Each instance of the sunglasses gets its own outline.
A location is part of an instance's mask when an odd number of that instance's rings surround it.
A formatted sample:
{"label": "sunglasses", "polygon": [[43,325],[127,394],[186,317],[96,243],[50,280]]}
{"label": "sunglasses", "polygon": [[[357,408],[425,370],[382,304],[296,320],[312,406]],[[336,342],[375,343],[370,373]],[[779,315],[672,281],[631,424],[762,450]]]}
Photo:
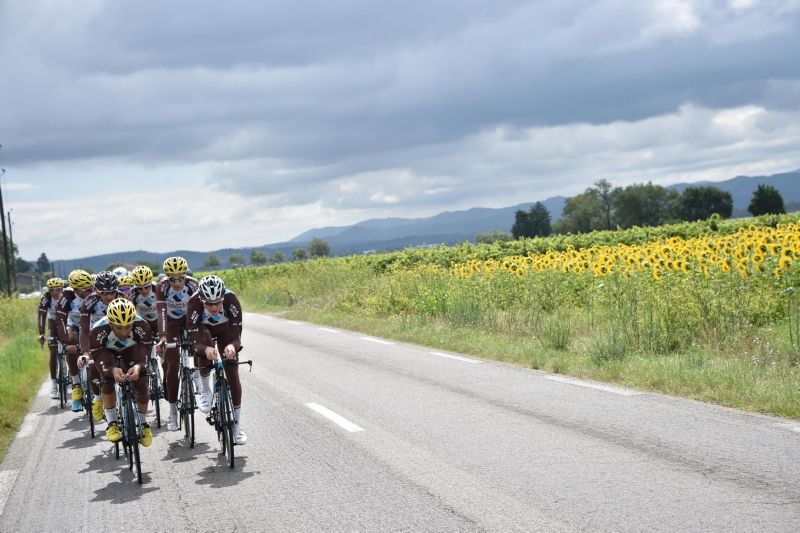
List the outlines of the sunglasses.
{"label": "sunglasses", "polygon": [[101,296],[112,296],[117,294],[117,291],[98,291]]}
{"label": "sunglasses", "polygon": [[168,278],[169,282],[175,283],[173,282],[179,282],[184,281],[186,277],[184,276],[169,276]]}
{"label": "sunglasses", "polygon": [[206,301],[203,302],[203,305],[208,307],[212,306],[216,306],[221,304],[224,302],[221,300],[220,300],[212,302]]}

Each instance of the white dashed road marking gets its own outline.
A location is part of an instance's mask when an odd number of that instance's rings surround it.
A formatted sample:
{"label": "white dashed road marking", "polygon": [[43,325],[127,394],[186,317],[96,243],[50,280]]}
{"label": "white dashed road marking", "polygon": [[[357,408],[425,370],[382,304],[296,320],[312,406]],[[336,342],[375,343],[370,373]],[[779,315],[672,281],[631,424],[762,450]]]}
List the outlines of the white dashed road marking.
{"label": "white dashed road marking", "polygon": [[545,379],[562,383],[589,388],[595,389],[625,396],[631,396],[641,394],[638,391],[591,382],[560,376],[549,376]]}
{"label": "white dashed road marking", "polygon": [[375,338],[362,336],[361,339],[376,343],[382,344],[385,345],[395,345],[396,343]]}
{"label": "white dashed road marking", "polygon": [[311,403],[306,403],[305,406],[320,414],[349,432],[359,432],[364,431],[364,429],[325,407],[313,402]]}
{"label": "white dashed road marking", "polygon": [[467,363],[474,364],[478,364],[482,363],[482,361],[469,358],[461,356],[433,351],[430,352],[430,354],[441,357],[455,360]]}

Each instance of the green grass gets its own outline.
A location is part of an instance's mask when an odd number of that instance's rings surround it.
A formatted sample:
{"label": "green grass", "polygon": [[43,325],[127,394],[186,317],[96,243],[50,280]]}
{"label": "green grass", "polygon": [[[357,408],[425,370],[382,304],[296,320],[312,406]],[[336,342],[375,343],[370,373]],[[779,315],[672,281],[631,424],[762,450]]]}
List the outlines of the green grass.
{"label": "green grass", "polygon": [[49,353],[46,347],[42,350],[36,340],[37,335],[36,324],[36,305],[38,301],[1,298],[0,303],[0,335],[3,340],[0,344],[0,460],[5,457],[8,448],[24,417],[30,409],[33,400],[47,374]]}

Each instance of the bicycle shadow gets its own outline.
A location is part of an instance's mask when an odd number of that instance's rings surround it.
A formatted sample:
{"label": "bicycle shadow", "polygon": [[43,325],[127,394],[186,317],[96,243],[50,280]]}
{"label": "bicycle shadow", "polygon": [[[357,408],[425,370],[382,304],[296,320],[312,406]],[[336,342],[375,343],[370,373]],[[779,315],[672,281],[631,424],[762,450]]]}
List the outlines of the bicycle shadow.
{"label": "bicycle shadow", "polygon": [[101,454],[94,456],[91,460],[87,462],[87,467],[78,473],[85,473],[94,471],[100,473],[109,473],[123,467],[127,468],[127,459],[120,449],[120,458],[116,460],[115,453],[115,449],[114,445],[100,439],[101,443],[109,446],[101,450]]}
{"label": "bicycle shadow", "polygon": [[90,437],[88,429],[79,436],[64,441],[57,449],[79,449],[91,447],[101,440],[98,435],[93,439]]}
{"label": "bicycle shadow", "polygon": [[188,443],[183,438],[181,441],[171,442],[168,447],[166,455],[162,460],[167,460],[176,463],[183,463],[193,461],[210,450],[208,443],[195,442],[194,448],[190,448]]}
{"label": "bicycle shadow", "polygon": [[60,408],[56,403],[56,405],[52,405],[45,410],[40,413],[41,416],[48,415],[58,415],[62,413],[67,413],[72,412],[68,404],[64,408]]}
{"label": "bicycle shadow", "polygon": [[81,431],[88,430],[88,418],[87,420],[83,414],[79,416],[72,419],[61,427],[58,431]]}
{"label": "bicycle shadow", "polygon": [[134,471],[129,470],[126,462],[124,467],[117,475],[120,481],[115,481],[110,483],[104,487],[95,491],[95,497],[90,501],[94,502],[101,501],[107,502],[113,504],[123,504],[138,500],[145,494],[151,492],[159,490],[159,487],[153,487],[145,486],[150,484],[152,480],[150,474],[146,472],[142,472],[142,485],[139,485]]}
{"label": "bicycle shadow", "polygon": [[247,456],[236,456],[233,470],[230,469],[227,461],[227,457],[220,453],[216,459],[216,463],[205,468],[197,475],[201,478],[194,482],[199,485],[205,485],[211,488],[218,488],[234,486],[247,479],[262,472],[256,471],[244,472],[247,461]]}

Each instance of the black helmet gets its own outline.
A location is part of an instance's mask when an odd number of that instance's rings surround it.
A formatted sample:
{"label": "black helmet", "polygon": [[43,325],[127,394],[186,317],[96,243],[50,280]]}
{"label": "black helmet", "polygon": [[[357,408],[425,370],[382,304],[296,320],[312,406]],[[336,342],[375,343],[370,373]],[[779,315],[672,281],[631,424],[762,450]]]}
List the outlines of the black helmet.
{"label": "black helmet", "polygon": [[95,281],[95,289],[100,292],[110,292],[118,290],[119,282],[115,274],[109,271],[102,271],[97,274]]}

